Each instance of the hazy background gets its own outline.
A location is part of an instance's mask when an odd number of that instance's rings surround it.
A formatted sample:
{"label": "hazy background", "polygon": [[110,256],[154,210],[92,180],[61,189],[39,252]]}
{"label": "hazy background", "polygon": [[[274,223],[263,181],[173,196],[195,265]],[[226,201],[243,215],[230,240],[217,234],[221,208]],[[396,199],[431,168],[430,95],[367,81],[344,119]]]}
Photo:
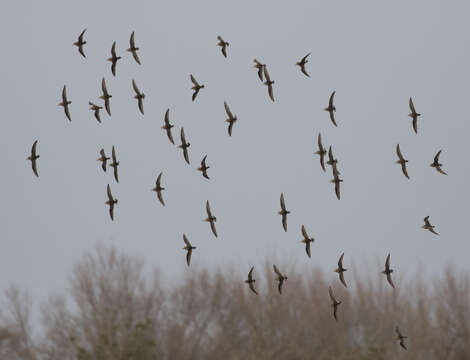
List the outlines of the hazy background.
{"label": "hazy background", "polygon": [[[25,1],[2,4],[2,111],[0,151],[2,170],[0,193],[0,290],[15,282],[40,298],[65,287],[71,265],[98,241],[109,243],[126,252],[145,255],[149,263],[160,267],[169,276],[179,276],[187,271],[182,236],[183,231],[196,247],[192,266],[237,263],[247,268],[271,253],[273,258],[320,266],[330,272],[343,251],[347,268],[355,258],[359,271],[366,259],[374,267],[390,252],[397,276],[412,272],[417,263],[426,263],[427,273],[438,274],[447,262],[469,270],[467,237],[468,209],[468,118],[463,105],[467,104],[469,78],[468,15],[470,8],[465,2],[423,1],[408,2],[346,1],[323,2],[293,1],[278,6],[267,0],[238,4],[231,2],[184,2],[46,1]],[[321,131],[325,147],[332,144],[343,177],[341,201],[336,200],[329,170],[324,174],[315,155],[317,133]],[[190,146],[190,167],[184,162],[181,150],[170,144],[161,127],[167,107],[178,144],[180,126],[184,126]],[[96,123],[87,101],[99,102],[101,77],[105,76],[111,95],[112,118],[102,112],[102,124]],[[120,163],[120,183],[116,185],[111,172],[103,173],[96,159],[101,146],[109,154],[114,143]],[[276,101],[272,103],[252,66],[253,57],[269,65]],[[333,127],[324,108],[333,89],[337,91],[336,100],[338,129]],[[205,219],[205,200],[210,199],[220,238],[215,240]],[[311,259],[306,258],[300,235],[301,223],[315,239]],[[115,210],[115,221],[111,223],[105,203],[108,182],[119,201]],[[35,177],[27,160],[33,141],[38,138],[39,178]],[[232,139],[228,137],[223,102],[227,101],[239,120],[234,126]],[[287,234],[283,232],[278,211],[281,191],[290,211]],[[405,179],[396,160],[395,147],[398,142],[409,163],[410,180]],[[145,117],[139,113],[130,80],[134,79],[145,94]],[[150,190],[161,170],[166,207],[162,207]],[[411,95],[420,114],[418,136],[412,131],[408,103]],[[71,124],[58,105],[64,83],[71,101]],[[112,76],[107,58],[113,41],[117,41],[117,77]],[[436,152],[442,148],[441,161],[450,176],[442,176],[429,166]],[[125,51],[134,30],[142,67]],[[206,85],[192,104],[189,73]],[[72,44],[85,27],[85,60]],[[438,237],[420,228],[427,214],[442,236]],[[310,51],[307,79],[294,63]],[[230,43],[226,60],[216,45],[219,33]],[[210,182],[195,170],[206,153]]]}

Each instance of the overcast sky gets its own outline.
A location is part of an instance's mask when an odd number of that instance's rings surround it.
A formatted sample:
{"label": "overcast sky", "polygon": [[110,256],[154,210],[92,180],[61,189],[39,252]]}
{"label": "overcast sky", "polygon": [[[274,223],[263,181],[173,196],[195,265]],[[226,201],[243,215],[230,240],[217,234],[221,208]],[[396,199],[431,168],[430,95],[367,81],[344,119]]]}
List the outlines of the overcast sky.
{"label": "overcast sky", "polygon": [[[332,271],[340,254],[345,251],[345,267],[367,261],[374,267],[391,252],[393,267],[402,274],[427,261],[427,274],[438,274],[448,262],[469,270],[468,253],[469,114],[465,110],[469,94],[468,4],[464,2],[422,1],[291,1],[276,5],[271,1],[238,2],[74,1],[11,1],[2,12],[2,111],[0,151],[2,164],[0,220],[0,290],[14,282],[40,296],[65,289],[71,266],[98,242],[116,245],[120,250],[144,256],[166,274],[177,276],[187,271],[181,234],[185,233],[196,247],[192,266],[238,264],[244,269],[274,254],[275,258]],[[319,131],[326,147],[332,144],[343,182],[340,202],[335,197],[330,168],[324,174],[314,153]],[[181,150],[170,143],[161,128],[167,107],[177,144],[181,125],[190,144],[190,166],[184,162]],[[102,124],[96,123],[87,101],[99,102],[101,77],[105,76],[111,95],[111,118],[102,112]],[[119,185],[96,162],[101,147],[109,154],[116,145],[120,176]],[[254,57],[267,64],[273,81],[276,102],[272,103],[252,66]],[[26,158],[35,139],[38,143],[40,177],[36,179]],[[215,240],[205,219],[205,201],[210,200],[220,238]],[[332,91],[336,89],[337,129],[332,124],[324,108]],[[411,95],[420,114],[418,136],[412,130],[407,100]],[[305,255],[300,232],[301,223],[315,239],[310,260]],[[119,200],[112,223],[105,204],[107,183]],[[134,79],[145,94],[145,116],[139,113],[130,80]],[[289,214],[287,234],[282,229],[279,208],[279,193],[284,193]],[[67,85],[72,122],[68,122],[59,104],[63,84]],[[407,181],[396,162],[395,147],[400,142],[411,179]],[[151,190],[160,171],[167,207],[162,207]],[[126,51],[132,30],[143,65],[139,66]],[[107,61],[113,41],[117,41],[117,76],[113,78]],[[239,118],[228,138],[224,100]],[[206,86],[191,103],[190,72]],[[449,175],[441,175],[429,166],[438,150],[443,149],[440,159]],[[311,51],[308,79],[294,63]],[[85,27],[85,60],[72,44]],[[206,153],[210,182],[195,170]],[[230,43],[226,60],[216,45],[219,34]],[[427,214],[441,236],[420,229]]]}

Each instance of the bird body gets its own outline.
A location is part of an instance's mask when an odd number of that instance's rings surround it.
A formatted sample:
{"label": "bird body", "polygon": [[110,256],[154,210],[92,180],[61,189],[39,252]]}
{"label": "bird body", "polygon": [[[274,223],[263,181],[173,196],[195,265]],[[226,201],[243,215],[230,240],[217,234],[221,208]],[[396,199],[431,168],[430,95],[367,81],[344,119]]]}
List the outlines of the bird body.
{"label": "bird body", "polygon": [[394,270],[390,268],[390,254],[388,254],[385,264],[385,268],[381,273],[385,275],[389,284],[393,287],[391,288],[395,288],[395,286],[392,280],[391,275],[394,271]]}
{"label": "bird body", "polygon": [[115,46],[116,46],[116,42],[113,42],[113,44],[111,50],[111,57],[106,60],[112,62],[111,69],[113,76],[116,76],[116,67],[117,61],[121,59],[121,57],[116,55]]}
{"label": "bird body", "polygon": [[187,238],[185,234],[183,234],[183,238],[185,245],[185,246],[183,249],[187,251],[186,259],[188,268],[190,266],[192,251],[197,248],[191,244]]}
{"label": "bird body", "polygon": [[70,111],[69,110],[69,105],[73,102],[69,101],[68,102],[66,91],[66,85],[64,85],[62,92],[62,100],[58,105],[58,106],[62,106],[64,109],[65,114],[69,121],[71,121]]}
{"label": "bird body", "polygon": [[133,31],[130,38],[130,47],[125,51],[131,52],[135,61],[140,65],[141,65],[140,59],[139,58],[137,52],[139,49],[139,48],[135,46],[134,33]]}
{"label": "bird body", "polygon": [[102,107],[95,104],[90,101],[89,100],[90,110],[94,111],[94,116],[99,123],[101,123],[100,114],[100,112],[99,112],[102,108]]}
{"label": "bird body", "polygon": [[339,259],[338,263],[338,267],[334,270],[334,272],[338,273],[341,283],[347,288],[347,285],[344,278],[344,272],[348,270],[343,267],[343,262],[344,254],[343,252]]}
{"label": "bird body", "polygon": [[435,226],[432,225],[429,220],[429,216],[427,216],[424,218],[424,222],[425,224],[421,227],[426,230],[427,230],[436,235],[440,235],[434,229]]}
{"label": "bird body", "polygon": [[79,53],[85,58],[86,58],[85,54],[83,50],[83,44],[84,46],[87,42],[83,39],[84,34],[86,31],[86,29],[84,29],[79,36],[77,41],[72,44],[76,46],[77,46]]}
{"label": "bird body", "polygon": [[307,233],[305,228],[303,224],[301,227],[301,231],[303,238],[300,242],[305,243],[305,249],[307,254],[310,259],[311,256],[311,251],[310,246],[314,241],[314,237],[310,238]]}
{"label": "bird body", "polygon": [[280,199],[280,203],[281,209],[278,213],[282,218],[282,225],[285,231],[287,231],[287,215],[291,212],[286,209],[286,207],[283,193],[281,193]]}
{"label": "bird body", "polygon": [[188,165],[189,163],[190,165],[188,150],[189,146],[190,148],[190,143],[186,141],[184,132],[184,128],[182,126],[180,136],[181,141],[181,145],[177,146],[183,150],[183,154],[184,158]]}
{"label": "bird body", "polygon": [[217,37],[218,41],[217,45],[221,47],[221,51],[224,57],[227,58],[226,48],[229,46],[229,43],[223,40],[223,39],[220,35],[218,36]]}
{"label": "bird body", "polygon": [[205,179],[210,179],[207,173],[207,170],[211,167],[206,165],[206,161],[207,155],[205,155],[201,162],[201,165],[197,170],[202,172],[203,177],[207,178]]}
{"label": "bird body", "polygon": [[288,277],[282,274],[279,270],[276,265],[273,265],[274,273],[275,271],[277,278],[278,283],[279,281],[278,288],[279,294],[282,294],[282,287],[284,283],[288,278]]}
{"label": "bird body", "polygon": [[215,225],[215,223],[217,220],[218,219],[214,216],[212,214],[209,202],[207,199],[206,204],[206,208],[207,218],[203,221],[209,222],[212,232],[216,238],[218,236],[217,233]]}
{"label": "bird body", "polygon": [[337,123],[336,122],[334,113],[336,112],[336,108],[334,105],[334,101],[335,91],[333,91],[331,95],[330,95],[328,107],[323,110],[329,112],[330,118],[330,119],[334,125],[335,126],[337,127]]}
{"label": "bird body", "polygon": [[295,64],[301,68],[301,72],[307,76],[307,77],[311,77],[310,76],[306,71],[305,66],[308,61],[307,59],[308,57],[311,53],[306,54],[301,60]]}
{"label": "bird body", "polygon": [[193,90],[194,90],[192,97],[192,101],[196,101],[195,100],[200,90],[201,89],[205,87],[205,85],[201,84],[200,85],[192,74],[190,74],[190,78],[193,85],[191,88]]}
{"label": "bird body", "polygon": [[162,129],[166,131],[168,137],[171,143],[174,144],[174,142],[171,130],[174,126],[175,125],[170,124],[169,119],[169,109],[167,109],[165,115],[164,120],[164,124],[162,127]]}
{"label": "bird body", "polygon": [[114,207],[118,202],[119,201],[115,198],[113,198],[111,191],[109,183],[107,186],[107,193],[108,199],[106,202],[106,203],[109,207],[109,214],[112,221],[114,220]]}
{"label": "bird body", "polygon": [[435,168],[438,172],[442,174],[446,175],[448,174],[441,169],[442,165],[443,164],[439,163],[439,157],[442,151],[443,150],[439,150],[437,154],[436,154],[434,158],[433,163],[430,164],[431,167]]}
{"label": "bird body", "polygon": [[157,196],[162,205],[165,206],[165,203],[162,196],[162,190],[166,189],[165,188],[161,186],[161,183],[162,171],[158,176],[157,178],[155,187],[151,190],[157,192]]}
{"label": "bird body", "polygon": [[101,149],[100,152],[100,156],[97,160],[97,161],[101,161],[102,164],[101,165],[104,172],[106,172],[106,168],[107,162],[110,158],[106,156],[104,149]]}
{"label": "bird body", "polygon": [[254,283],[257,281],[253,278],[252,272],[253,274],[254,267],[251,267],[251,268],[248,274],[248,279],[244,281],[249,285],[250,290],[256,294],[258,294],[254,287]]}
{"label": "bird body", "polygon": [[404,340],[408,338],[407,336],[402,335],[402,334],[399,329],[398,326],[396,326],[395,331],[397,335],[397,340],[399,340],[399,343],[402,348],[406,350],[407,350],[407,348],[404,342]]}

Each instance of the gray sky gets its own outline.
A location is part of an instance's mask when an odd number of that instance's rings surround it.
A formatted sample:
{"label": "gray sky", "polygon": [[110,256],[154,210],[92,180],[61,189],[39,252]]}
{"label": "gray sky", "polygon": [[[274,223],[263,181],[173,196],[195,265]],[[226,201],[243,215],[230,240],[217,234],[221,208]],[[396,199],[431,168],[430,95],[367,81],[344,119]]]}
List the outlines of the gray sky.
{"label": "gray sky", "polygon": [[[464,2],[418,1],[411,2],[343,1],[317,2],[297,0],[273,6],[272,1],[238,2],[129,2],[87,1],[9,2],[2,23],[4,54],[0,71],[3,85],[0,154],[2,161],[0,224],[1,233],[0,290],[14,282],[40,296],[64,289],[71,265],[98,241],[142,256],[171,276],[186,272],[182,236],[184,231],[196,247],[192,265],[221,265],[232,261],[246,268],[273,253],[279,258],[332,270],[341,252],[346,252],[345,265],[384,258],[389,251],[397,273],[413,270],[416,263],[428,260],[427,273],[439,273],[448,262],[469,270],[466,231],[469,197],[466,185],[470,170],[467,161],[469,124],[463,105],[467,102],[469,78],[468,18],[469,6]],[[344,180],[340,202],[334,195],[330,168],[325,174],[313,154],[319,130],[326,146],[332,145]],[[184,162],[181,150],[171,145],[160,127],[167,107],[179,142],[179,127],[184,126],[190,146],[190,167]],[[102,124],[96,123],[87,101],[99,101],[101,77],[105,76],[111,95],[112,118],[102,112]],[[111,172],[103,173],[96,160],[101,146],[109,153],[114,143],[120,163],[120,184],[114,182]],[[267,64],[274,81],[275,103],[271,103],[252,66],[253,57]],[[39,139],[39,179],[34,176],[26,159],[34,139]],[[215,239],[203,219],[208,198],[216,215],[219,238]],[[118,62],[116,79],[112,75],[106,60],[114,40],[123,59]],[[324,109],[331,91],[336,90],[337,128],[333,127]],[[67,84],[73,122],[68,123],[59,104],[62,85]],[[418,135],[413,134],[407,101],[411,95],[421,116]],[[310,260],[305,256],[300,233],[301,223],[315,239]],[[227,101],[239,120],[234,126],[232,139],[228,137],[223,102]],[[145,94],[145,117],[139,114],[131,85],[133,78]],[[105,203],[108,182],[119,201],[111,223]],[[285,234],[278,214],[280,192],[284,193],[290,216]],[[407,160],[411,180],[405,179],[396,160],[395,147],[398,141]],[[161,207],[151,189],[160,170],[167,207]],[[137,65],[126,50],[133,29],[143,65]],[[83,59],[72,44],[84,27],[87,59]],[[192,104],[189,73],[206,85]],[[441,158],[447,177],[428,167],[437,151],[442,148]],[[311,78],[303,76],[294,62],[312,51],[307,68]],[[440,238],[419,228],[426,214],[441,234]],[[195,170],[206,153],[211,181],[207,181]],[[222,56],[215,37],[220,34],[230,43],[227,60]]]}

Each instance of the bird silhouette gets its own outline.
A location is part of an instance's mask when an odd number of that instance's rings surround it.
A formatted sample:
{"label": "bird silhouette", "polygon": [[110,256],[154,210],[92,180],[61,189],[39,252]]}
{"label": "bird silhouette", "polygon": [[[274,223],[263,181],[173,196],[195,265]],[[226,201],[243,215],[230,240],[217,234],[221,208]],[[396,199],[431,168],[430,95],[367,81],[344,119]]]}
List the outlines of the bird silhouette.
{"label": "bird silhouette", "polygon": [[112,62],[111,69],[113,76],[116,76],[116,67],[117,61],[121,59],[121,57],[116,55],[116,49],[115,51],[116,43],[114,41],[111,49],[111,57],[106,60]]}
{"label": "bird silhouette", "polygon": [[104,149],[101,149],[100,152],[100,157],[96,160],[101,162],[101,166],[104,172],[106,172],[107,166],[107,162],[110,158],[105,155],[105,153]]}
{"label": "bird silhouette", "polygon": [[217,233],[215,225],[215,223],[217,220],[218,219],[214,216],[212,214],[209,202],[207,199],[206,204],[206,208],[207,218],[203,221],[209,222],[212,232],[216,238],[218,236]]}
{"label": "bird silhouette", "polygon": [[438,172],[442,174],[446,175],[448,174],[441,169],[442,165],[443,164],[439,163],[439,157],[442,151],[443,150],[439,150],[437,154],[436,154],[434,158],[433,163],[430,164],[430,166],[435,168]]}
{"label": "bird silhouette", "polygon": [[132,80],[132,86],[136,94],[134,97],[134,98],[138,100],[138,107],[142,115],[144,114],[143,103],[143,99],[145,99],[145,94],[140,92],[139,88],[138,88],[136,83],[135,80]]}
{"label": "bird silhouette", "polygon": [[227,54],[226,49],[229,45],[229,43],[223,40],[223,39],[220,35],[218,36],[217,37],[218,41],[220,41],[216,44],[221,47],[221,51],[224,57],[227,58]]}
{"label": "bird silhouette", "polygon": [[276,280],[279,282],[278,287],[279,294],[282,294],[282,289],[284,282],[285,281],[289,278],[288,277],[282,274],[279,270],[276,265],[273,265],[274,272],[275,272],[277,276]]}
{"label": "bird silhouette", "polygon": [[112,148],[112,161],[110,165],[112,168],[113,166],[114,179],[115,177],[116,182],[119,182],[118,175],[118,167],[120,163],[117,160],[115,149],[114,145]]}
{"label": "bird silhouette", "polygon": [[229,136],[233,135],[232,134],[232,129],[233,125],[237,120],[237,116],[234,116],[231,111],[227,103],[225,101],[224,103],[225,110],[226,112],[228,117],[225,121],[229,123],[228,132]]}
{"label": "bird silhouette", "polygon": [[406,164],[409,161],[405,159],[404,158],[401,152],[399,144],[397,144],[396,151],[398,158],[400,159],[395,162],[401,165],[402,171],[406,178],[410,179],[409,175],[408,174]]}
{"label": "bird silhouette", "polygon": [[305,66],[308,61],[307,59],[311,53],[306,54],[301,60],[296,63],[296,65],[300,67],[302,73],[306,75],[307,77],[311,77],[310,76],[306,71]]}
{"label": "bird silhouette", "polygon": [[193,84],[193,87],[190,89],[194,90],[192,97],[192,101],[194,102],[200,90],[201,89],[205,87],[206,86],[202,84],[202,85],[199,84],[192,74],[190,74],[190,78]]}
{"label": "bird silhouette", "polygon": [[413,102],[412,98],[410,96],[409,103],[410,110],[411,112],[407,115],[412,118],[412,125],[413,129],[417,135],[417,121],[419,116],[421,116],[421,114],[416,112]]}
{"label": "bird silhouette", "polygon": [[254,283],[257,281],[254,279],[253,278],[253,273],[254,267],[251,267],[251,268],[248,274],[248,279],[244,282],[248,284],[251,291],[258,295],[258,294],[254,287]]}
{"label": "bird silhouette", "polygon": [[343,262],[344,254],[343,252],[339,259],[337,269],[334,270],[334,272],[338,273],[341,283],[347,288],[347,285],[344,278],[344,272],[348,270],[343,267]]}
{"label": "bird silhouette", "polygon": [[206,165],[206,161],[207,155],[205,155],[201,162],[201,165],[197,170],[202,172],[203,177],[207,178],[205,179],[210,179],[207,173],[207,170],[211,167]]}
{"label": "bird silhouette", "polygon": [[167,109],[165,113],[164,120],[164,124],[162,127],[163,130],[165,130],[168,137],[168,138],[173,145],[174,143],[174,142],[171,130],[174,126],[175,125],[170,124],[169,119],[169,109]]}
{"label": "bird silhouette", "polygon": [[286,209],[284,197],[283,193],[281,193],[280,198],[280,203],[281,209],[278,213],[282,218],[282,225],[285,231],[287,232],[287,215],[291,212]]}
{"label": "bird silhouette", "polygon": [[71,121],[70,111],[69,110],[69,106],[72,102],[67,100],[66,86],[64,85],[62,92],[62,100],[58,105],[58,106],[62,106],[64,109],[65,114],[69,121]]}
{"label": "bird silhouette", "polygon": [[190,143],[186,141],[184,132],[184,128],[182,126],[180,136],[181,141],[181,145],[177,146],[183,150],[183,152],[184,158],[188,165],[189,163],[190,165],[188,150],[189,146],[190,148]]}
{"label": "bird silhouette", "polygon": [[39,159],[40,155],[37,154],[37,146],[38,140],[35,140],[32,146],[30,156],[27,157],[27,160],[30,160],[31,162],[32,169],[37,178],[38,176],[39,178],[37,167],[37,159]]}
{"label": "bird silhouette", "polygon": [[389,284],[393,287],[391,288],[395,288],[395,286],[392,280],[391,275],[392,274],[394,270],[390,268],[390,254],[388,254],[385,264],[385,271],[384,269],[381,273],[385,275]]}
{"label": "bird silhouette", "polygon": [[303,237],[304,238],[300,241],[303,243],[305,243],[305,249],[307,254],[310,259],[311,256],[311,251],[310,246],[314,241],[314,237],[310,238],[307,233],[305,228],[303,224],[301,227],[301,233]]}
{"label": "bird silhouette", "polygon": [[140,60],[137,53],[137,52],[139,49],[139,48],[135,46],[134,33],[134,31],[133,31],[130,37],[130,47],[125,51],[131,52],[134,59],[140,66],[141,64]]}
{"label": "bird silhouette", "polygon": [[183,238],[185,245],[185,246],[183,249],[187,251],[186,258],[188,268],[190,266],[192,251],[197,248],[191,244],[187,238],[185,234],[183,234]]}
{"label": "bird silhouette", "polygon": [[87,42],[83,39],[84,34],[86,31],[86,29],[84,29],[79,36],[77,41],[72,44],[76,46],[77,46],[79,52],[85,59],[86,57],[83,48],[83,44],[84,46]]}
{"label": "bird silhouette", "polygon": [[162,205],[165,206],[165,203],[162,196],[162,190],[165,190],[165,188],[161,186],[161,181],[162,173],[161,171],[157,178],[156,182],[156,186],[151,190],[157,192],[157,196]]}
{"label": "bird silhouette", "polygon": [[421,227],[424,229],[429,231],[434,234],[439,235],[434,229],[435,226],[431,225],[430,221],[429,220],[429,216],[427,216],[424,218],[424,222],[425,224]]}
{"label": "bird silhouette", "polygon": [[338,301],[335,297],[332,290],[331,285],[329,288],[329,295],[332,302],[333,312],[333,316],[336,322],[337,320],[338,322],[337,313],[338,307],[341,303],[341,301]]}
{"label": "bird silhouette", "polygon": [[105,107],[107,112],[109,116],[111,116],[110,103],[109,99],[113,96],[109,94],[106,85],[105,79],[103,76],[101,85],[103,94],[99,97],[100,99],[104,100]]}
{"label": "bird silhouette", "polygon": [[112,221],[114,220],[114,207],[118,202],[118,200],[114,198],[111,192],[110,186],[108,183],[107,188],[107,193],[108,199],[106,202],[106,203],[109,207],[109,214]]}
{"label": "bird silhouette", "polygon": [[336,122],[334,113],[336,112],[336,107],[335,107],[333,102],[334,102],[335,91],[333,91],[331,95],[330,95],[328,107],[324,109],[325,111],[329,112],[330,119],[334,125],[335,126],[337,127],[337,123]]}

